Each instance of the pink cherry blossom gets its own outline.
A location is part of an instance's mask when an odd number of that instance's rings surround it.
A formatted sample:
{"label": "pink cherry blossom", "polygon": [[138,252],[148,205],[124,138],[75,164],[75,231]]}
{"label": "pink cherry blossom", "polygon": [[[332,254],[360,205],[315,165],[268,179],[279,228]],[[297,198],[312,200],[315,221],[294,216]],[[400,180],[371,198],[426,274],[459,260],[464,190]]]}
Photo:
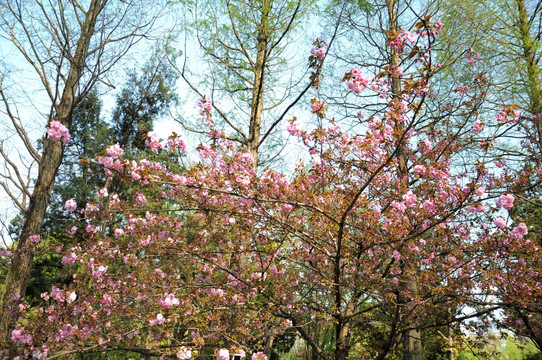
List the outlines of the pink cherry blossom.
{"label": "pink cherry blossom", "polygon": [[474,134],[478,134],[482,132],[484,130],[485,126],[481,120],[476,120],[473,124],[472,129],[471,127],[471,132]]}
{"label": "pink cherry blossom", "polygon": [[147,136],[147,139],[144,144],[152,149],[150,150],[156,153],[165,146],[159,140],[157,135],[153,132],[149,132]]}
{"label": "pink cherry blossom", "polygon": [[160,313],[158,313],[154,319],[149,320],[149,323],[154,326],[155,325],[159,325],[164,324],[165,320],[164,316]]}
{"label": "pink cherry blossom", "polygon": [[97,197],[106,197],[108,196],[108,192],[107,188],[104,187],[104,188],[99,189],[97,192]]}
{"label": "pink cherry blossom", "polygon": [[159,304],[164,308],[167,310],[168,310],[173,306],[178,306],[180,303],[178,299],[176,298],[174,294],[166,293],[164,298],[160,300],[159,299]]}
{"label": "pink cherry blossom", "polygon": [[106,151],[108,155],[114,159],[118,158],[118,157],[122,156],[123,152],[123,150],[120,146],[119,143],[116,143],[116,144],[109,147],[108,147]]}
{"label": "pink cherry blossom", "polygon": [[406,206],[403,202],[392,201],[391,206],[392,207],[400,214],[404,214],[405,211],[407,207]]}
{"label": "pink cherry blossom", "polygon": [[414,33],[407,31],[402,31],[402,33],[410,43],[414,43],[415,41],[415,37],[416,37]]}
{"label": "pink cherry blossom", "polygon": [[77,259],[77,255],[73,251],[63,256],[61,262],[65,265],[70,265],[74,264]]}
{"label": "pink cherry blossom", "polygon": [[523,239],[524,236],[527,235],[528,231],[527,225],[524,223],[520,223],[519,225],[512,230],[511,235],[512,238],[519,240]]}
{"label": "pink cherry blossom", "polygon": [[415,165],[414,167],[414,171],[417,175],[422,176],[426,174],[427,172],[426,167],[422,165]]}
{"label": "pink cherry blossom", "polygon": [[229,350],[225,349],[220,349],[216,355],[216,360],[229,360],[230,357]]}
{"label": "pink cherry blossom", "polygon": [[262,352],[257,352],[252,355],[251,360],[267,360],[267,356]]}
{"label": "pink cherry blossom", "polygon": [[513,194],[508,194],[504,195],[501,195],[496,202],[497,206],[502,207],[508,210],[509,210],[513,207],[515,198]]}
{"label": "pink cherry blossom", "polygon": [[178,351],[176,355],[178,360],[186,360],[191,359],[192,355],[192,352],[190,348],[183,346]]}
{"label": "pink cherry blossom", "polygon": [[433,213],[435,210],[435,206],[434,201],[430,200],[432,199],[428,199],[424,201],[423,205],[423,209],[429,213]]}
{"label": "pink cherry blossom", "polygon": [[441,31],[443,27],[443,23],[440,21],[438,21],[433,24],[433,29],[434,29],[432,33],[434,34],[432,35],[438,35],[440,31]]}
{"label": "pink cherry blossom", "polygon": [[404,203],[407,208],[409,208],[414,206],[417,199],[416,195],[411,192],[413,191],[409,191],[408,193],[403,195],[403,197]]}
{"label": "pink cherry blossom", "polygon": [[114,235],[118,237],[124,235],[124,230],[119,228],[118,228],[114,230]]}
{"label": "pink cherry blossom", "polygon": [[70,140],[70,135],[68,129],[62,124],[58,121],[57,120],[52,120],[47,128],[47,132],[51,140],[54,141],[62,140],[65,144],[69,142]]}
{"label": "pink cherry blossom", "polygon": [[506,228],[506,220],[504,218],[500,217],[499,217],[494,220],[494,224],[498,227],[502,229]]}
{"label": "pink cherry blossom", "polygon": [[68,212],[72,212],[77,209],[77,204],[75,200],[73,198],[68,200],[65,203],[65,207]]}
{"label": "pink cherry blossom", "polygon": [[12,331],[11,335],[11,339],[13,342],[21,344],[32,345],[32,335],[28,334],[25,334],[25,328],[22,327],[20,328]]}

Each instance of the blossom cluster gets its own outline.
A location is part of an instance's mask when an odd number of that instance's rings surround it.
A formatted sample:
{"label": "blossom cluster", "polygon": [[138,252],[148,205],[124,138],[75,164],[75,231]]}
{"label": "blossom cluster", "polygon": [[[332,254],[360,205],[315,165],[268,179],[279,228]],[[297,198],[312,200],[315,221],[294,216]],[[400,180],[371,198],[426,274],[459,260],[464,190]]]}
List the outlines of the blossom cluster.
{"label": "blossom cluster", "polygon": [[50,123],[47,127],[47,133],[52,141],[55,141],[62,140],[63,143],[67,144],[70,140],[70,135],[69,131],[63,124],[56,120],[54,120],[50,122]]}
{"label": "blossom cluster", "polygon": [[211,111],[212,111],[213,107],[211,100],[207,95],[204,95],[202,99],[198,100],[197,104],[200,109],[199,113],[202,117],[205,124],[209,126],[211,126],[213,123]]}
{"label": "blossom cluster", "polygon": [[328,45],[326,41],[322,40],[318,41],[318,40],[313,44],[316,46],[311,48],[310,53],[316,57],[322,60],[325,56],[327,51]]}
{"label": "blossom cluster", "polygon": [[[387,97],[390,85],[389,79],[382,78],[378,80],[374,80],[368,76],[364,76],[362,70],[356,68],[352,69],[348,76],[349,80],[347,84],[348,88],[357,94],[361,93],[364,89],[370,89],[380,94],[381,97]],[[401,75],[403,73],[400,67],[397,69]]]}
{"label": "blossom cluster", "polygon": [[409,44],[414,44],[416,40],[416,36],[413,32],[400,30],[394,37],[392,37],[389,41],[389,45],[397,54],[401,54],[404,52],[404,48],[407,42],[411,43]]}

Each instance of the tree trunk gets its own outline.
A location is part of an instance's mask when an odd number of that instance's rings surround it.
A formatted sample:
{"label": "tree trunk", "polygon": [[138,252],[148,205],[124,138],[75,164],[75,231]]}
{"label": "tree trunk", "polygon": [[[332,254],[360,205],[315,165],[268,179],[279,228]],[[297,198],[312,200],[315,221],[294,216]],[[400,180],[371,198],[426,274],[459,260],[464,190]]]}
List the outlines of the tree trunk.
{"label": "tree trunk", "polygon": [[[404,360],[422,360],[422,349],[421,334],[418,329],[410,329],[405,332],[403,340],[404,350]],[[413,298],[417,293],[417,285],[415,275],[415,269],[410,265],[405,264],[403,270],[404,277],[401,283],[402,287],[401,291],[407,291]],[[408,181],[407,158],[402,144],[397,144],[398,175],[401,181],[406,181],[408,187]],[[386,4],[388,9],[389,23],[389,30],[394,33],[398,31],[397,16],[397,0],[386,0]],[[395,71],[392,77],[392,84],[393,101],[402,101],[402,90],[401,79]],[[392,70],[400,66],[400,61],[399,54],[393,49],[391,49],[391,66]],[[404,127],[402,123],[397,122],[396,125],[400,133]],[[406,306],[405,314],[408,314],[410,306]]]}
{"label": "tree trunk", "polygon": [[[5,356],[12,356],[8,348],[11,341],[11,334],[18,316],[16,311],[21,298],[24,297],[35,251],[29,239],[31,235],[40,233],[56,175],[62,160],[63,146],[61,141],[53,142],[46,138],[44,146],[35,187],[24,215],[24,223],[5,282],[5,290],[0,300],[0,344],[5,346]],[[73,58],[71,62],[60,102],[55,106],[56,114],[56,119],[69,128],[73,109],[76,105],[75,96],[87,57],[90,41],[95,29],[97,17],[105,5],[106,0],[91,0]],[[70,54],[66,54],[67,59],[71,59]]]}
{"label": "tree trunk", "polygon": [[257,55],[254,70],[254,81],[251,108],[251,115],[249,129],[249,136],[247,146],[253,157],[255,167],[257,166],[258,160],[259,140],[260,142],[263,105],[264,84],[269,38],[269,13],[271,9],[271,0],[262,0],[262,10],[260,22],[258,29],[257,50]]}

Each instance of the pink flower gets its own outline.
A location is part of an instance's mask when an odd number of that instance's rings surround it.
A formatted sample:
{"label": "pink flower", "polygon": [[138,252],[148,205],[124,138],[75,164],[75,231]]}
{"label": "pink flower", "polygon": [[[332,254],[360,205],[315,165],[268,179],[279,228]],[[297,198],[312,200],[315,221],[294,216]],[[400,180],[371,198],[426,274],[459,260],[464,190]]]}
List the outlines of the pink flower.
{"label": "pink flower", "polygon": [[20,328],[12,331],[11,338],[13,342],[21,344],[32,345],[32,335],[28,334],[24,334],[25,329],[24,328]]}
{"label": "pink flower", "polygon": [[49,138],[53,141],[57,141],[62,139],[63,143],[68,143],[70,140],[70,135],[68,129],[62,124],[58,121],[57,120],[52,120],[47,128],[47,132],[49,136]]}
{"label": "pink flower", "polygon": [[0,257],[11,257],[11,255],[12,255],[10,251],[4,250],[0,250]]}
{"label": "pink flower", "polygon": [[174,294],[166,293],[164,299],[159,300],[159,304],[164,308],[167,310],[168,310],[173,306],[178,306],[180,303],[178,299],[176,298]]}
{"label": "pink flower", "polygon": [[170,148],[171,151],[175,151],[173,150],[178,149],[181,153],[185,153],[186,151],[186,146],[183,140],[178,137],[177,137],[173,140],[168,140],[168,144]]}
{"label": "pink flower", "polygon": [[254,360],[267,360],[267,356],[262,352],[258,352],[253,354],[251,359]]}
{"label": "pink flower", "polygon": [[402,31],[402,33],[406,38],[406,39],[412,43],[416,42],[415,41],[415,34],[411,32],[407,31]]}
{"label": "pink flower", "polygon": [[184,347],[181,347],[177,353],[177,359],[182,360],[186,360],[191,359],[192,354],[191,349],[183,346]]}
{"label": "pink flower", "polygon": [[65,203],[65,207],[68,212],[72,212],[77,209],[77,204],[75,200],[73,198],[68,200]]}
{"label": "pink flower", "polygon": [[414,167],[414,171],[417,175],[422,176],[426,174],[427,172],[425,166],[421,165],[415,165]]}
{"label": "pink flower", "polygon": [[394,261],[398,261],[396,262],[400,261],[401,257],[401,254],[396,250],[394,250],[392,257],[396,260]]}
{"label": "pink flower", "polygon": [[406,206],[402,202],[392,201],[391,206],[392,207],[400,214],[404,214],[405,210],[406,210]]}
{"label": "pink flower", "polygon": [[441,21],[437,21],[437,22],[433,24],[434,31],[434,35],[436,35],[442,30],[443,24]]}
{"label": "pink flower", "polygon": [[97,269],[96,270],[93,266],[92,270],[92,274],[95,278],[99,278],[108,271],[108,266],[100,265],[102,266],[97,267]]}
{"label": "pink flower", "polygon": [[97,192],[97,197],[106,197],[108,196],[108,192],[106,188],[105,187],[100,189]]}
{"label": "pink flower", "polygon": [[471,129],[471,132],[474,134],[478,134],[484,130],[485,126],[480,120],[476,120],[478,121],[475,121]]}
{"label": "pink flower", "polygon": [[324,48],[320,48],[315,51],[315,56],[316,56],[322,59],[325,57],[326,51]]}
{"label": "pink flower", "polygon": [[506,220],[504,218],[500,217],[499,217],[494,220],[494,224],[498,227],[502,229],[506,228]]}
{"label": "pink flower", "polygon": [[31,235],[29,238],[32,244],[37,244],[40,240],[40,235]]}
{"label": "pink flower", "polygon": [[520,223],[519,225],[512,230],[511,234],[512,238],[519,240],[523,239],[524,236],[527,235],[528,231],[528,229],[525,223]]}
{"label": "pink flower", "polygon": [[161,313],[157,314],[155,319],[148,320],[151,325],[155,325],[162,324],[166,321],[165,320],[164,316]]}
{"label": "pink flower", "polygon": [[409,191],[407,194],[403,195],[403,199],[406,206],[407,207],[409,208],[414,206],[417,199],[416,195]]}
{"label": "pink flower", "polygon": [[136,202],[141,205],[145,205],[147,203],[147,199],[146,198],[142,193],[138,193],[138,195],[136,197]]}
{"label": "pink flower", "polygon": [[117,144],[111,146],[106,150],[108,155],[114,159],[118,158],[119,157],[123,154],[123,150],[120,146],[118,142]]}
{"label": "pink flower", "polygon": [[423,205],[423,209],[429,213],[433,213],[435,209],[435,206],[433,201],[429,199],[428,199],[424,201]]}
{"label": "pink flower", "polygon": [[496,203],[498,207],[503,207],[508,210],[509,210],[513,207],[514,201],[515,199],[513,194],[508,194],[504,195],[501,195],[497,201]]}
{"label": "pink flower", "polygon": [[120,236],[124,235],[124,231],[123,229],[117,228],[114,232],[115,236],[119,237]]}
{"label": "pink flower", "polygon": [[323,104],[317,101],[312,101],[310,105],[312,114],[313,113],[317,113],[323,106]]}
{"label": "pink flower", "polygon": [[164,144],[160,143],[158,138],[156,134],[153,132],[149,132],[147,136],[149,138],[145,141],[145,145],[151,148],[151,152],[152,150],[156,154],[160,148],[161,150],[164,146]]}
{"label": "pink flower", "polygon": [[77,259],[77,255],[74,252],[70,252],[69,254],[63,256],[62,260],[61,261],[63,265],[70,265],[74,264]]}
{"label": "pink flower", "polygon": [[296,124],[294,123],[289,123],[287,127],[287,131],[293,136],[297,136],[299,132],[299,129],[298,129]]}
{"label": "pink flower", "polygon": [[229,350],[225,349],[220,349],[218,353],[216,355],[216,360],[229,360]]}

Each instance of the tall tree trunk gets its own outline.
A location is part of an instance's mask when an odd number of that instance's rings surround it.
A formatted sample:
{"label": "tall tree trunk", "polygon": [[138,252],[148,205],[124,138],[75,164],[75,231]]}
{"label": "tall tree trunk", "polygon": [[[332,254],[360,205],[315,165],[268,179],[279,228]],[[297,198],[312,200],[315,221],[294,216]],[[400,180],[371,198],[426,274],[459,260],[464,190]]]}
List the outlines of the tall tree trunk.
{"label": "tall tree trunk", "polygon": [[262,9],[260,23],[258,28],[257,51],[257,55],[254,70],[254,81],[252,97],[250,123],[249,127],[248,148],[252,155],[254,160],[254,165],[257,166],[258,160],[259,140],[260,142],[263,104],[264,85],[268,46],[269,44],[269,15],[272,4],[272,0],[263,0],[261,5]]}
{"label": "tall tree trunk", "polygon": [[[11,334],[17,319],[17,309],[20,298],[24,297],[35,251],[29,239],[31,235],[40,233],[46,210],[49,202],[53,184],[59,167],[62,161],[63,147],[61,140],[55,142],[45,139],[44,146],[35,187],[24,215],[24,223],[5,282],[5,290],[0,300],[0,343],[5,346],[4,356],[12,356],[8,348],[11,340]],[[72,112],[76,104],[75,99],[77,90],[87,57],[91,38],[95,31],[96,19],[108,0],[92,0],[87,11],[75,52],[71,61],[68,74],[60,101],[55,107],[57,120],[70,128]],[[70,58],[70,53],[66,57]]]}
{"label": "tall tree trunk", "polygon": [[[404,351],[404,360],[422,360],[422,349],[421,334],[418,329],[410,329],[405,332],[403,339]],[[418,292],[415,274],[416,270],[414,266],[410,263],[405,263],[403,266],[403,273],[402,292],[408,292],[412,297],[416,296]],[[400,181],[404,181],[408,184],[407,158],[402,144],[398,144],[397,154],[398,166],[398,173]],[[386,0],[386,4],[388,9],[389,23],[389,31],[393,33],[398,32],[397,13],[397,0]],[[395,72],[392,76],[392,87],[393,101],[402,101],[402,88],[400,76]],[[391,66],[392,70],[400,66],[400,61],[399,54],[393,49],[391,49]],[[396,125],[400,133],[403,131],[404,125],[398,121]],[[408,314],[410,306],[405,306],[405,314]],[[407,303],[411,300],[406,299]]]}

